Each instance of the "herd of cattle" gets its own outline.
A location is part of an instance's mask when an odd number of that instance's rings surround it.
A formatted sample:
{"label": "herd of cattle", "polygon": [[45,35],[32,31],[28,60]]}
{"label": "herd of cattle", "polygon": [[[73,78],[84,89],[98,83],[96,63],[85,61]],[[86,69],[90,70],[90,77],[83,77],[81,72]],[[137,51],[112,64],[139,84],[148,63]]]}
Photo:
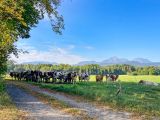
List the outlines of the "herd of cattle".
{"label": "herd of cattle", "polygon": [[[49,82],[54,83],[75,83],[77,79],[77,77],[80,82],[85,81],[89,81],[90,77],[91,76],[87,73],[86,72],[82,73],[79,74],[75,72],[59,71],[41,72],[43,71],[24,71],[22,72],[10,72],[10,77],[11,75],[12,79],[19,80],[24,80],[34,82],[40,82],[51,83]],[[106,75],[96,75],[96,82],[102,82],[104,77],[106,77],[106,80],[112,81],[116,81],[117,80],[119,76],[117,75],[112,74],[108,74]]]}

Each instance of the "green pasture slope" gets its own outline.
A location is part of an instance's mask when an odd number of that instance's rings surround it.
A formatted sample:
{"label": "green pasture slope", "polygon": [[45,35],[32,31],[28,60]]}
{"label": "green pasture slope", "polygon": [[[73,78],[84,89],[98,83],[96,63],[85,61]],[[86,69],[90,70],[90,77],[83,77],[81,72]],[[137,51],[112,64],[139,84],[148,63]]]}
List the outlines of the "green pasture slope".
{"label": "green pasture slope", "polygon": [[40,87],[45,88],[49,88],[49,89],[67,93],[69,94],[81,96],[86,99],[98,102],[116,109],[125,110],[136,113],[137,115],[141,115],[154,116],[160,117],[160,86],[157,87],[153,86],[145,86],[137,84],[138,81],[142,79],[146,80],[150,80],[156,82],[160,82],[160,76],[120,76],[119,78],[121,81],[122,91],[117,97],[116,95],[119,84],[118,82],[114,83],[106,83],[108,82],[98,83],[94,82],[95,80],[95,76],[91,76],[91,82],[85,82],[74,84],[75,85],[69,84],[65,85],[61,84],[60,85],[56,84],[51,84],[37,83]]}

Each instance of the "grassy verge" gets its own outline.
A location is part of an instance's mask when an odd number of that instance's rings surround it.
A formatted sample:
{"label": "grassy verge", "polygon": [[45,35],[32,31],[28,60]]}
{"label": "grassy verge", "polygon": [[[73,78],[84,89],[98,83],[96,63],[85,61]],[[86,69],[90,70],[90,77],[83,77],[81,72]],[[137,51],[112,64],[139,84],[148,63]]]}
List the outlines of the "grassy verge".
{"label": "grassy verge", "polygon": [[47,95],[45,95],[41,93],[36,92],[31,90],[30,88],[26,83],[22,82],[12,82],[12,84],[13,84],[29,93],[36,97],[41,101],[45,103],[50,105],[51,106],[55,109],[55,108],[60,110],[64,112],[72,115],[76,117],[80,118],[84,120],[94,120],[94,118],[90,118],[84,111],[74,108],[73,108],[69,106],[63,102],[53,98],[54,97],[51,97]]}
{"label": "grassy verge", "polygon": [[153,117],[160,117],[160,102],[159,104],[160,98],[160,87],[148,86],[144,86],[136,84],[138,83],[132,82],[121,82],[122,86],[122,91],[117,97],[116,95],[118,83],[100,83],[91,82],[87,83],[78,83],[74,85],[64,85],[52,84],[36,83],[32,83],[32,84],[40,86],[42,88],[47,88],[51,90],[54,90],[67,93],[72,95],[76,95],[84,97],[83,98],[98,102],[116,109],[120,110],[124,110],[135,113],[138,115],[144,115],[148,117],[148,119],[152,118]]}
{"label": "grassy verge", "polygon": [[23,112],[18,110],[13,104],[8,94],[6,93],[5,88],[5,83],[3,79],[1,77],[0,80],[0,120],[24,120],[28,119],[24,116],[27,114]]}

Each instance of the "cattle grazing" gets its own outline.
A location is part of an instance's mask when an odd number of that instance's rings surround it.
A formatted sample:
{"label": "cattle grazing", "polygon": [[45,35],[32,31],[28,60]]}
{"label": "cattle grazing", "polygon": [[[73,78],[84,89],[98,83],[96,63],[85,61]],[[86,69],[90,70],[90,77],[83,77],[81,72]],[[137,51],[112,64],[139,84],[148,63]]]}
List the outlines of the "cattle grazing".
{"label": "cattle grazing", "polygon": [[58,71],[42,72],[37,70],[33,71],[31,69],[31,71],[15,72],[10,72],[10,77],[11,75],[12,79],[19,80],[24,80],[34,82],[38,82],[53,83],[75,83],[77,78],[77,73],[72,71],[71,72],[63,71]]}
{"label": "cattle grazing", "polygon": [[101,75],[96,75],[96,82],[103,82],[103,77],[105,76]]}
{"label": "cattle grazing", "polygon": [[89,74],[85,72],[83,73],[82,73],[78,75],[79,81],[80,82],[85,81],[89,81]]}
{"label": "cattle grazing", "polygon": [[71,77],[71,83],[75,84],[76,82],[77,77],[77,73],[76,72],[72,72]]}
{"label": "cattle grazing", "polygon": [[154,82],[142,80],[141,81],[140,79],[139,84],[151,86],[159,86],[159,84]]}
{"label": "cattle grazing", "polygon": [[117,81],[117,80],[119,76],[120,75],[108,74],[106,76],[106,80],[109,81],[114,81],[112,82],[116,81]]}
{"label": "cattle grazing", "polygon": [[16,81],[17,77],[17,73],[15,72],[10,72],[10,75],[13,81],[14,78]]}
{"label": "cattle grazing", "polygon": [[56,83],[57,80],[56,71],[52,71],[51,73],[50,71],[51,80],[52,78],[52,83]]}
{"label": "cattle grazing", "polygon": [[[80,82],[85,81],[89,81],[90,77],[90,75],[86,72],[82,72],[84,73],[77,74],[77,72],[71,71],[52,71],[44,72],[36,70],[32,71],[34,70],[27,70],[29,71],[15,72],[10,72],[10,77],[11,75],[12,79],[19,80],[21,81],[22,80],[34,82],[38,82],[42,83],[40,82],[51,83],[72,83],[72,84],[76,82],[77,78],[78,75],[79,81]],[[107,74],[106,77],[107,80],[110,81],[116,81],[118,79],[118,75],[111,74]],[[96,82],[103,82],[103,79],[104,75],[96,75]]]}
{"label": "cattle grazing", "polygon": [[65,73],[64,76],[64,83],[74,83],[72,84],[76,83],[77,75],[77,73],[75,72],[67,72],[69,73]]}
{"label": "cattle grazing", "polygon": [[65,81],[64,77],[65,79],[67,75],[68,74],[62,71],[58,71],[57,73],[56,71],[56,82],[58,79],[59,83],[63,83]]}

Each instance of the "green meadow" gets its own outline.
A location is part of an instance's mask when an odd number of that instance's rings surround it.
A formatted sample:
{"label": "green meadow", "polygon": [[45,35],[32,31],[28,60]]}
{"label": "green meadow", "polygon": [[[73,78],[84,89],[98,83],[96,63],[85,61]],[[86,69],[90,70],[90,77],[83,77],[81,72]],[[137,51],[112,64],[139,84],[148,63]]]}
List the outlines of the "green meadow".
{"label": "green meadow", "polygon": [[[92,75],[90,78],[90,82],[77,82],[77,84],[52,84],[38,83],[34,83],[32,84],[38,85],[43,88],[47,88],[51,90],[55,90],[61,92],[62,92],[73,95],[80,96],[84,99],[90,100],[98,103],[102,103],[104,105],[109,106],[112,108],[120,110],[124,110],[132,112],[138,115],[140,115],[155,116],[160,117],[160,86],[156,87],[154,86],[150,86],[140,85],[139,86],[138,81],[142,79],[145,80],[149,80],[155,82],[160,82],[160,76],[120,76],[119,79],[121,81],[115,83],[111,82],[105,82],[105,77],[103,83],[96,83],[95,80],[95,76]],[[116,96],[117,91],[120,85],[121,85],[122,88],[120,94]]]}
{"label": "green meadow", "polygon": [[[148,75],[141,75],[137,76],[125,75],[120,75],[118,79],[119,80],[125,82],[136,82],[136,83],[140,81],[141,80],[145,80],[155,82],[160,83],[160,76]],[[91,75],[90,77],[90,81],[96,81],[95,75]],[[105,83],[106,79],[105,76],[103,80]]]}

